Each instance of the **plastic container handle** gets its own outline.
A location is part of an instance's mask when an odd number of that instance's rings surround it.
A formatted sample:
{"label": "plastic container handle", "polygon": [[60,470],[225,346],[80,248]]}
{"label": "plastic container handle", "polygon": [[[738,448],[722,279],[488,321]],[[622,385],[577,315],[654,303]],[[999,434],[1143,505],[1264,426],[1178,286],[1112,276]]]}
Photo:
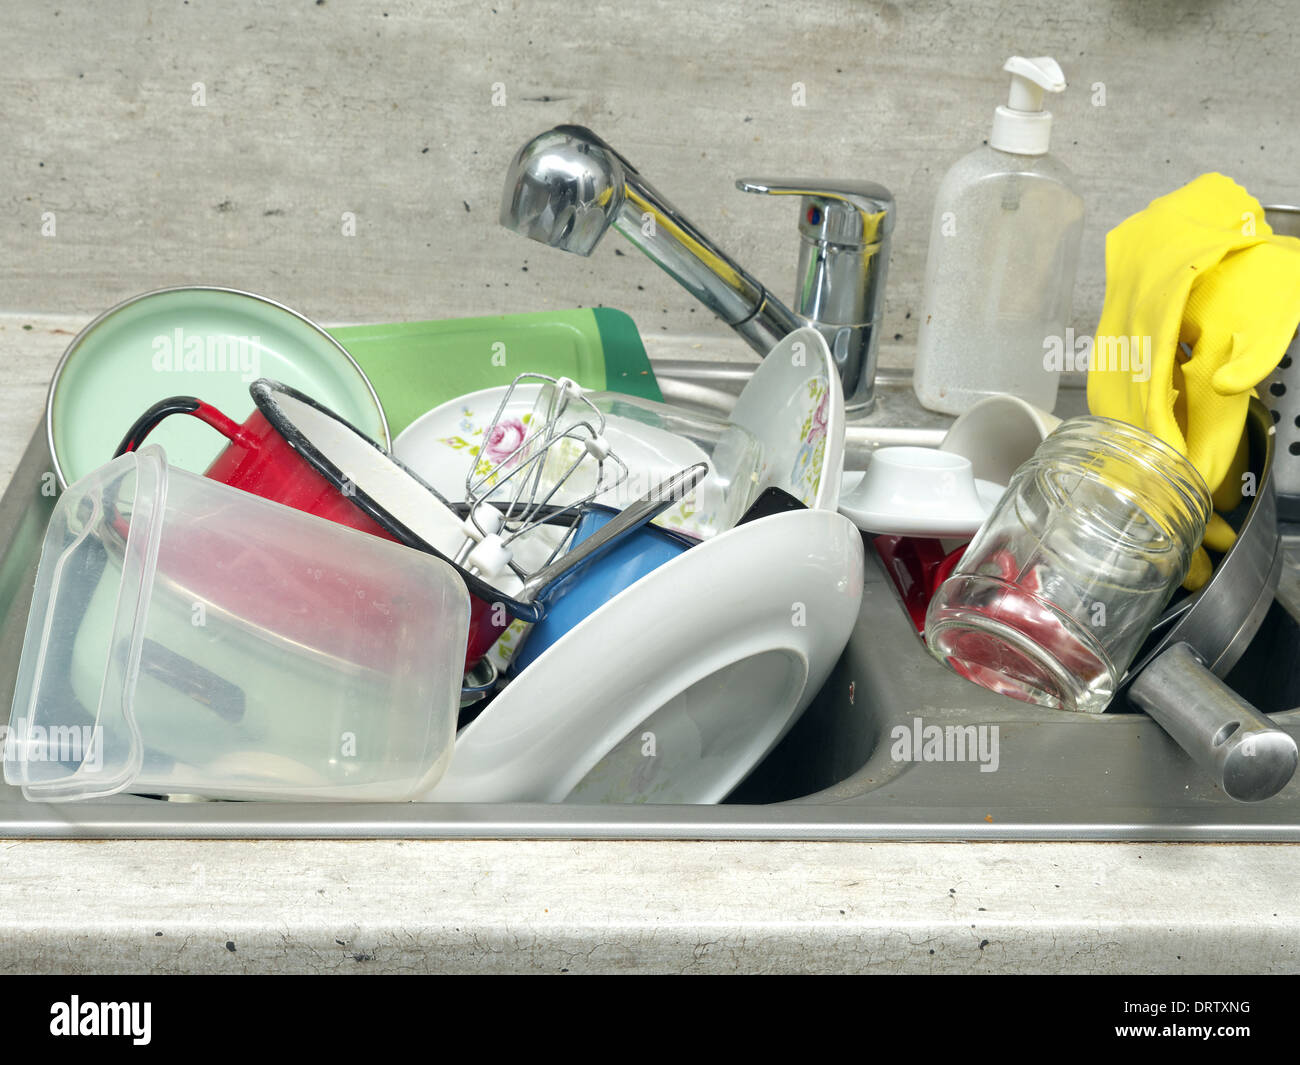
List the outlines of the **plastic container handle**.
{"label": "plastic container handle", "polygon": [[234,443],[251,450],[257,447],[255,438],[234,421],[214,407],[194,397],[188,396],[174,396],[157,402],[145,411],[131,426],[114,452],[115,458],[138,449],[148,435],[166,418],[174,414],[188,414],[211,426]]}

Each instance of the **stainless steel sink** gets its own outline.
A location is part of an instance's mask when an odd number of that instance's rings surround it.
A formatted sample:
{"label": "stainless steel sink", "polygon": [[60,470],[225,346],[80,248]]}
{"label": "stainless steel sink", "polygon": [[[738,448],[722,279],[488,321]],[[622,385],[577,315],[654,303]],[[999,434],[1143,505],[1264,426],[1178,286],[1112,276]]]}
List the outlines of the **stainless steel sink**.
{"label": "stainless steel sink", "polygon": [[[1300,782],[1263,804],[1241,805],[1220,794],[1152,720],[1130,712],[1086,717],[1042,710],[994,695],[958,678],[928,656],[878,558],[868,544],[865,595],[856,629],[833,675],[795,728],[725,804],[711,807],[654,806],[182,803],[135,797],[54,806],[28,803],[16,789],[0,786],[0,837],[551,837],[588,838],[1300,840]],[[0,503],[0,708],[9,707],[41,536],[54,498],[43,491],[50,462],[42,434],[35,436]],[[1229,682],[1300,738],[1300,608],[1287,607],[1282,596]],[[918,410],[903,382],[884,377],[872,419],[850,428],[849,466],[857,466],[878,442],[935,442],[944,420]],[[725,411],[745,378],[732,363],[656,366],[672,400]],[[945,760],[925,760],[927,738],[938,728]],[[1082,396],[1067,394],[1061,406],[1068,412],[1081,406]]]}

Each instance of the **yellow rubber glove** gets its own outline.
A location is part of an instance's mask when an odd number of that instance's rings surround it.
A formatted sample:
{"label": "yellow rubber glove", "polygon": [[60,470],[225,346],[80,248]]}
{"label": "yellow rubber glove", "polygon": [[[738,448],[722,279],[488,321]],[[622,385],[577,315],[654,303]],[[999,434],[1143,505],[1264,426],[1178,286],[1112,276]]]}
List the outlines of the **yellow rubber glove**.
{"label": "yellow rubber glove", "polygon": [[[1211,490],[1217,510],[1229,510],[1241,500],[1241,473],[1245,467],[1243,438],[1247,406],[1254,387],[1275,369],[1300,322],[1300,240],[1273,235],[1257,200],[1222,174],[1207,174],[1152,203],[1111,231],[1106,242],[1107,291],[1087,383],[1090,411],[1144,427],[1190,458]],[[1235,535],[1217,514],[1207,528],[1206,545],[1226,551]],[[1202,550],[1194,560],[1185,587],[1198,588],[1210,575],[1210,561]],[[1180,341],[1191,349],[1191,357],[1183,357]]]}

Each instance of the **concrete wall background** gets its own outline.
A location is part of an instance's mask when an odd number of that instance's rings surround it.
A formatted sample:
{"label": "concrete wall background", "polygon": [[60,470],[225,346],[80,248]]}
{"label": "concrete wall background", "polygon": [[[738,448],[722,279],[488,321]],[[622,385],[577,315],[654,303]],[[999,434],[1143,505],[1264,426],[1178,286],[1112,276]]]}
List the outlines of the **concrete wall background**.
{"label": "concrete wall background", "polygon": [[[738,174],[864,177],[889,185],[899,202],[886,325],[886,359],[899,361],[913,340],[933,195],[948,163],[981,141],[1006,85],[999,66],[1008,54],[1054,54],[1072,83],[1056,112],[1055,149],[1082,178],[1089,214],[1075,303],[1077,327],[1092,328],[1103,298],[1103,234],[1146,201],[1211,168],[1229,173],[1265,201],[1300,201],[1300,141],[1293,132],[1298,4],[1260,0],[1038,0],[629,3],[289,0],[279,3],[133,0],[96,5],[4,0],[0,50],[0,310],[90,316],[126,296],[168,283],[223,283],[263,292],[326,322],[457,316],[604,303],[632,312],[646,334],[703,334],[731,346],[730,333],[612,234],[589,261],[546,249],[500,229],[495,217],[507,160],[527,137],[560,121],[585,122],[610,140],[695,221],[783,298],[790,295],[795,253],[794,206],[736,192]],[[56,236],[42,236],[42,213],[54,212]],[[356,214],[356,236],[341,235],[345,211]],[[791,105],[795,81],[806,86],[806,107]],[[492,86],[504,83],[506,106],[492,106]],[[206,106],[193,105],[195,82],[203,82]]]}

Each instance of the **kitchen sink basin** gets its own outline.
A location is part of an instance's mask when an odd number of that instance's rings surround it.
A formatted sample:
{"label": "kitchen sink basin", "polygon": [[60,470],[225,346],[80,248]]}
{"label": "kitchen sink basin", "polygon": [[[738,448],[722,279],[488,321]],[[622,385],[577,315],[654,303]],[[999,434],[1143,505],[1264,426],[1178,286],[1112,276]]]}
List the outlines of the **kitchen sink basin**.
{"label": "kitchen sink basin", "polygon": [[[960,679],[928,655],[868,540],[865,591],[857,626],[831,677],[792,731],[724,804],[713,806],[597,806],[526,804],[300,804],[170,801],[128,796],[71,804],[29,804],[17,789],[0,785],[0,837],[96,837],[387,837],[735,839],[953,839],[1300,840],[1300,780],[1262,804],[1239,804],[1224,796],[1150,718],[1130,711],[1091,716],[1044,710],[995,695]],[[8,711],[41,539],[53,502],[50,457],[41,431],[33,438],[0,505],[0,707]],[[1281,593],[1254,642],[1228,682],[1300,739],[1300,611]],[[898,431],[887,442],[935,443],[944,421],[917,409],[909,394],[885,378],[871,426],[850,426],[848,460],[851,467],[864,459],[886,429]],[[744,382],[733,365],[655,366],[669,399],[722,410]],[[1082,405],[1077,394],[1060,406]]]}

